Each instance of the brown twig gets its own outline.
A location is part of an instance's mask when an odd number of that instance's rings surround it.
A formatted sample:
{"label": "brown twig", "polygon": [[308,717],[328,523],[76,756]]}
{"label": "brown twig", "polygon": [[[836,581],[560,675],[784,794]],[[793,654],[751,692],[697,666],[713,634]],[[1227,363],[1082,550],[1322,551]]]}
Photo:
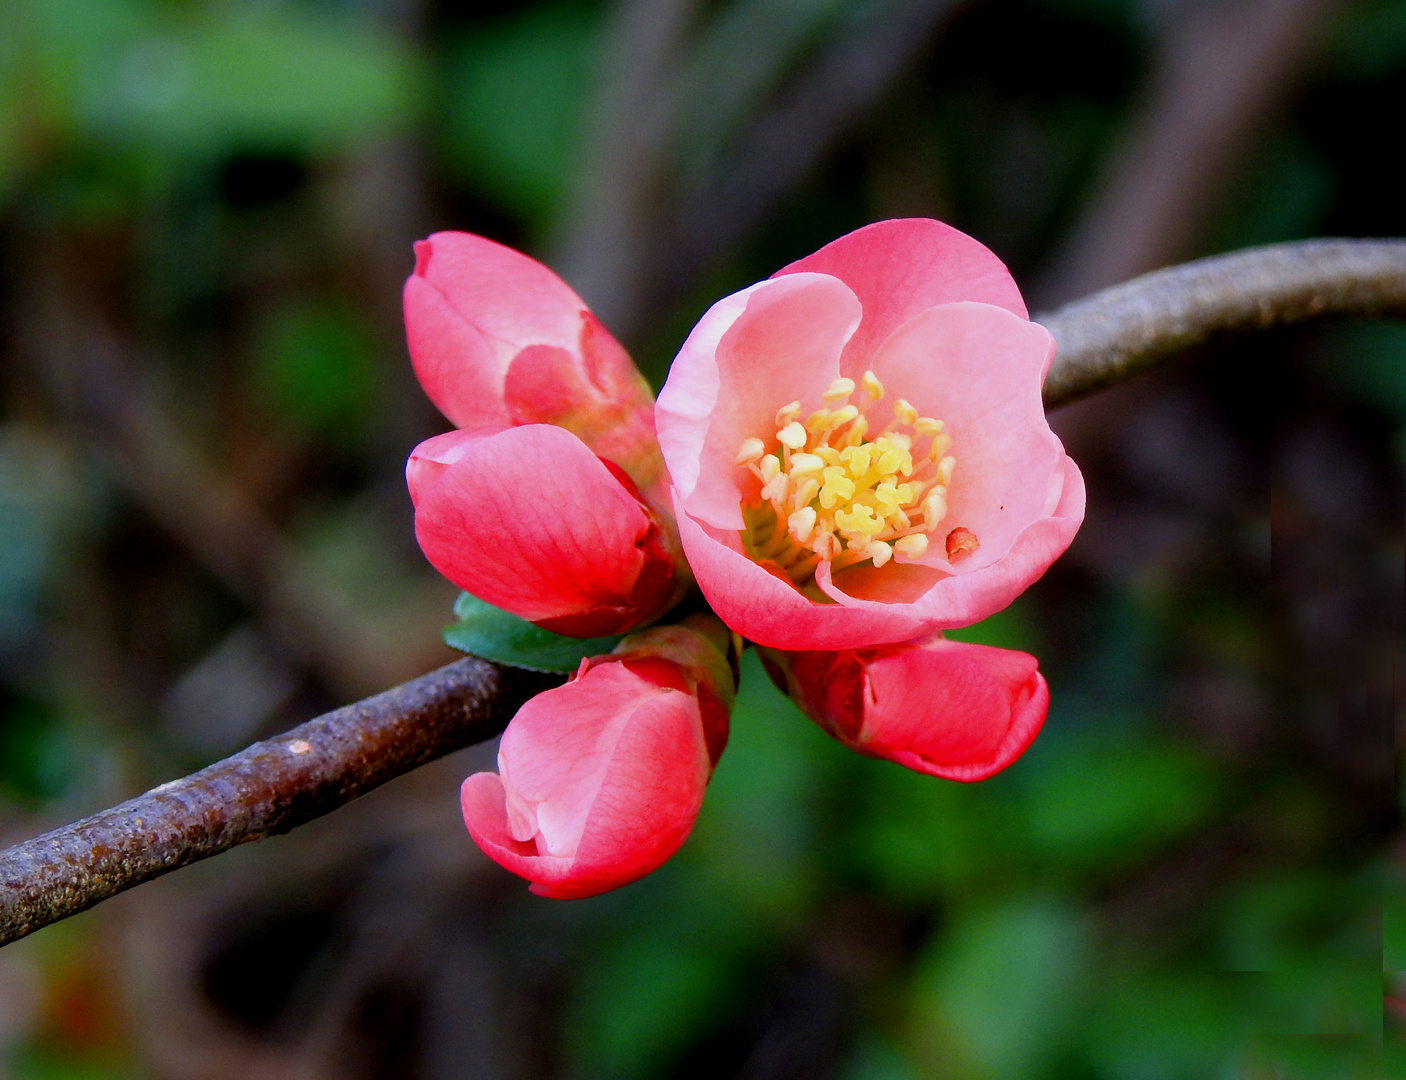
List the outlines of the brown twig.
{"label": "brown twig", "polygon": [[521,703],[556,679],[471,658],[456,662],[376,696],[326,714],[184,778],[165,784],[121,805],[0,852],[0,944],[8,943],[152,878],[241,844],[292,830],[433,759],[498,734]]}
{"label": "brown twig", "polygon": [[1317,240],[1268,246],[1217,256],[1150,273],[1067,305],[1046,316],[1036,316],[1053,334],[1060,347],[1044,388],[1045,404],[1051,408],[1069,403],[1132,376],[1168,354],[1193,346],[1218,333],[1259,329],[1327,316],[1406,317],[1406,240]]}
{"label": "brown twig", "polygon": [[[330,714],[107,811],[0,853],[0,945],[177,867],[305,823],[428,761],[498,733],[522,701],[550,684],[547,678],[469,658]],[[1060,405],[1127,378],[1158,358],[1220,332],[1261,328],[1327,315],[1406,316],[1406,241],[1319,240],[1250,250],[1159,271],[1076,302],[1043,319],[1062,347],[1044,388],[1048,405]]]}

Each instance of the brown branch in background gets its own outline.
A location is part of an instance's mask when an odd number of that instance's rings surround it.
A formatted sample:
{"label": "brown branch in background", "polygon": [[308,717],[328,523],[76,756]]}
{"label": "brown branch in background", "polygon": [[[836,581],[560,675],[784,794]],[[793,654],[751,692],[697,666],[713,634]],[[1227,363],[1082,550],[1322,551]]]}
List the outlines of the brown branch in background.
{"label": "brown branch in background", "polygon": [[799,188],[830,152],[869,115],[897,78],[921,55],[942,23],[961,8],[966,0],[889,0],[875,4],[863,23],[835,36],[794,84],[759,115],[737,145],[699,186],[684,194],[667,262],[653,278],[655,304],[672,302],[689,289],[758,228],[781,200]]}
{"label": "brown branch in background", "polygon": [[113,808],[0,852],[0,944],[8,943],[152,878],[241,844],[284,832],[312,820],[429,761],[498,734],[524,700],[560,680],[471,658],[461,660],[376,696],[326,714],[184,778],[163,785]]}
{"label": "brown branch in background", "polygon": [[558,245],[557,268],[605,323],[623,335],[635,316],[635,300],[642,287],[641,276],[654,229],[671,138],[668,84],[673,67],[698,8],[700,0],[620,0],[612,17],[601,75],[602,87],[588,130],[587,149],[569,218]]}
{"label": "brown branch in background", "polygon": [[[305,823],[438,756],[496,735],[523,701],[555,680],[469,658],[365,701],[340,709],[112,809],[0,853],[0,945],[174,868]],[[1213,258],[1148,275],[1062,308],[1042,320],[1062,347],[1045,387],[1047,404],[1060,405],[1127,378],[1160,357],[1219,332],[1254,329],[1329,315],[1406,317],[1406,241],[1323,240],[1274,246]]]}
{"label": "brown branch in background", "polygon": [[1058,304],[1188,257],[1207,226],[1257,131],[1280,106],[1318,38],[1316,33],[1340,0],[1177,0],[1163,15],[1166,25],[1149,86],[1127,121],[1124,135],[1044,278],[1031,292],[1040,304]]}
{"label": "brown branch in background", "polygon": [[[558,242],[554,265],[616,334],[627,339],[640,331],[650,315],[674,303],[762,224],[780,200],[797,189],[832,150],[869,114],[898,76],[921,54],[942,22],[967,0],[877,0],[858,20],[843,20],[809,63],[695,176],[685,176],[695,128],[725,112],[726,82],[737,77],[726,49],[716,49],[716,24],[690,36],[700,5],[698,0],[620,0],[612,27],[603,84],[572,209]],[[764,36],[747,64],[781,72],[791,67],[807,35],[792,30]]]}
{"label": "brown branch in background", "polygon": [[103,465],[134,498],[202,566],[256,612],[267,632],[289,656],[316,674],[343,700],[354,700],[416,672],[404,652],[330,583],[251,498],[216,471],[139,381],[132,359],[116,338],[57,289],[43,290],[35,304],[35,334],[29,350],[44,382],[67,419],[98,447]]}
{"label": "brown branch in background", "polygon": [[1130,377],[1166,355],[1200,343],[1216,333],[1261,329],[1325,316],[1406,317],[1406,240],[1318,240],[1269,246],[1213,257],[1151,273],[1065,306],[1047,316],[1035,317],[1054,334],[1060,348],[1043,389],[1046,406],[1051,408],[1066,404]]}

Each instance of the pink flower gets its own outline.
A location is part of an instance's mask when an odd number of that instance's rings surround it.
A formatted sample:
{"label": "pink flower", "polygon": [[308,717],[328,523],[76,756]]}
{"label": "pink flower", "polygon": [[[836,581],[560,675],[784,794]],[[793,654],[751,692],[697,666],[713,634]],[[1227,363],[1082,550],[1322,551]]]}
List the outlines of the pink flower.
{"label": "pink flower", "polygon": [[618,887],[655,870],[677,850],[690,832],[714,765],[726,743],[735,682],[725,654],[728,633],[716,619],[702,616],[674,626],[650,629],[626,639],[611,655],[587,660],[569,683],[538,695],[520,709],[501,738],[497,773],[477,773],[464,782],[460,798],[467,827],[480,848],[497,863],[532,882],[532,892],[555,898],[583,898]]}
{"label": "pink flower", "polygon": [[1085,511],[1082,477],[1045,421],[1039,390],[1055,349],[1050,333],[1030,320],[1014,283],[1000,261],[978,242],[934,220],[913,219],[880,222],[847,235],[764,281],[713,305],[685,342],[655,408],[659,439],[669,468],[682,545],[705,597],[729,626],[761,645],[797,650],[839,650],[903,641],[936,629],[971,624],[1004,607],[1039,576],[1072,540]]}
{"label": "pink flower", "polygon": [[679,545],[662,458],[654,433],[652,395],[625,352],[557,275],[525,255],[469,233],[439,233],[416,245],[417,264],[404,292],[408,344],[418,377],[433,402],[461,429],[425,441],[411,453],[406,477],[416,509],[416,536],[429,561],[455,584],[490,603],[561,634],[594,636],[624,631],[656,619],[682,597],[692,580]]}
{"label": "pink flower", "polygon": [[1011,764],[1032,742],[1045,720],[1050,694],[1034,657],[1020,652],[946,640],[937,634],[913,642],[838,652],[784,652],[765,650],[763,655],[771,675],[809,717],[842,743],[866,755],[886,759],[927,774],[959,781],[980,781]]}

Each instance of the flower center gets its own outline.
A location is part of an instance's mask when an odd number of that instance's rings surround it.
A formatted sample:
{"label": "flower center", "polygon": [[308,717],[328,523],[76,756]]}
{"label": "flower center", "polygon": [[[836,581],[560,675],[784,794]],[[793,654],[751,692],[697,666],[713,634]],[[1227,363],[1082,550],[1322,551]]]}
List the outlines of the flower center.
{"label": "flower center", "polygon": [[[744,542],[755,561],[772,564],[798,586],[809,580],[820,560],[830,560],[833,571],[868,560],[880,568],[899,554],[910,560],[923,556],[947,513],[947,495],[956,463],[942,420],[922,416],[903,398],[893,402],[891,421],[871,438],[869,418],[851,400],[857,389],[853,379],[839,377],[823,394],[825,406],[800,421],[801,402],[792,402],[776,412],[776,433],[769,439],[747,437],[739,447],[734,464],[748,469],[761,483],[758,499],[744,510]],[[950,560],[977,549],[978,540],[970,531],[959,527],[947,533],[946,548]],[[869,409],[884,397],[884,388],[871,371],[865,371],[859,388],[863,404]]]}

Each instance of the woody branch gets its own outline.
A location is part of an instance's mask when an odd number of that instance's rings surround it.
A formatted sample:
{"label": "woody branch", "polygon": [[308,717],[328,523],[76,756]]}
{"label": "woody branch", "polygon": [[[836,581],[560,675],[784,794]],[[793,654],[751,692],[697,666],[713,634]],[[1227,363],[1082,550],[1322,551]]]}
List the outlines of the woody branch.
{"label": "woody branch", "polygon": [[[169,871],[251,841],[292,830],[431,760],[498,734],[519,706],[553,679],[469,658],[320,717],[205,768],[109,809],[0,852],[0,944],[5,944]],[[1249,250],[1171,267],[1099,292],[1037,319],[1053,332],[1060,350],[1043,390],[1047,406],[1055,408],[1122,381],[1170,354],[1223,333],[1260,329],[1329,316],[1406,318],[1406,241],[1316,240]]]}

